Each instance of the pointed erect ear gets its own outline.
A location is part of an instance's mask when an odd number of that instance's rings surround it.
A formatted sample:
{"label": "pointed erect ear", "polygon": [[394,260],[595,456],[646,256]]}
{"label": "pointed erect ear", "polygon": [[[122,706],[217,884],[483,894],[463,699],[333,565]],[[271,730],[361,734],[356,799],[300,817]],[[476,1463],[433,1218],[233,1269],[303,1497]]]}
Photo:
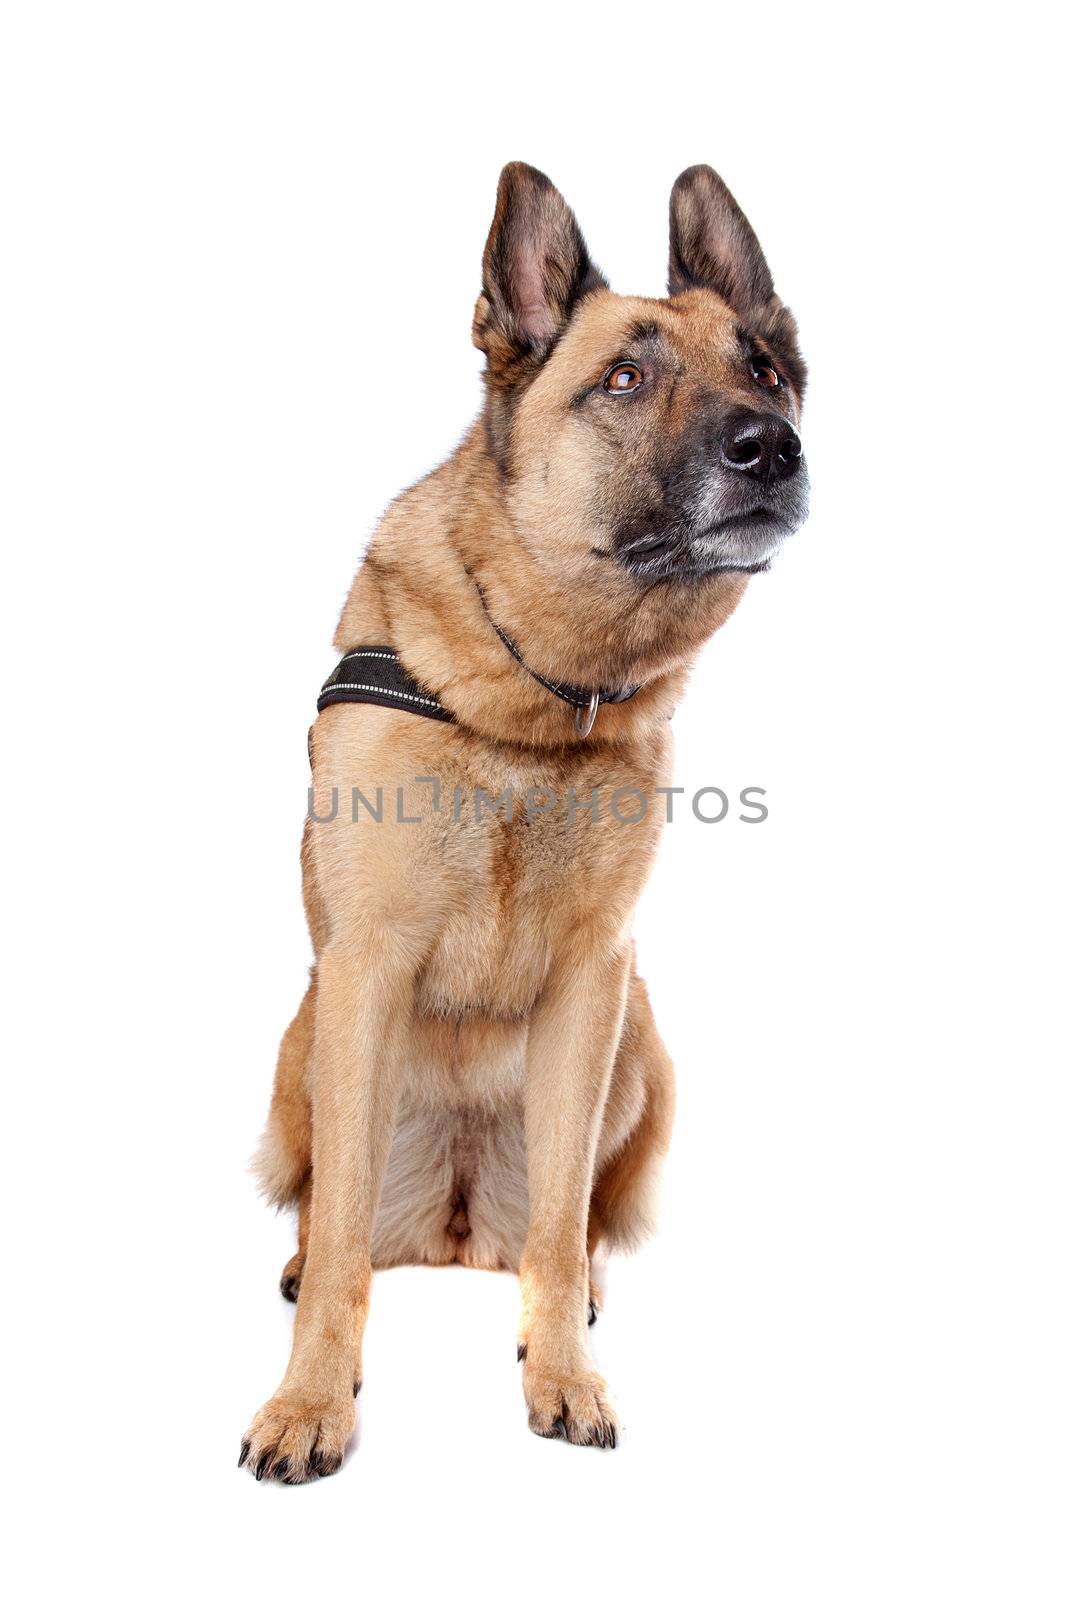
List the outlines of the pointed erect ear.
{"label": "pointed erect ear", "polygon": [[673,295],[694,288],[712,289],[742,316],[752,315],[775,294],[772,277],[753,229],[722,180],[708,165],[695,165],[683,172],[674,183],[670,204],[669,294]]}
{"label": "pointed erect ear", "polygon": [[581,297],[595,289],[606,287],[606,281],[593,264],[573,213],[546,175],[519,161],[505,166],[499,180],[495,214],[483,257],[483,289],[474,318],[474,342],[489,355],[491,367],[503,356],[544,358]]}

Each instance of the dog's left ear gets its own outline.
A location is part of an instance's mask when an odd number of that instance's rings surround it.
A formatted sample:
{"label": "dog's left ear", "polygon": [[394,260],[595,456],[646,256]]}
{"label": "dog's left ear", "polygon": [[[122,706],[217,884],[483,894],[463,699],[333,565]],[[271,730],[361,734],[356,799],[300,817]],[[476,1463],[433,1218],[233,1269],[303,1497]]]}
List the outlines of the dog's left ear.
{"label": "dog's left ear", "polygon": [[708,288],[720,295],[740,316],[749,317],[768,304],[774,294],[773,279],[753,229],[721,178],[707,165],[694,165],[682,173],[674,183],[670,203],[669,294],[674,295],[693,288]]}
{"label": "dog's left ear", "polygon": [[488,355],[491,368],[543,360],[580,299],[595,289],[606,287],[606,280],[592,262],[574,214],[557,189],[543,173],[525,163],[512,162],[500,174],[495,214],[483,256],[483,289],[474,314],[473,342]]}

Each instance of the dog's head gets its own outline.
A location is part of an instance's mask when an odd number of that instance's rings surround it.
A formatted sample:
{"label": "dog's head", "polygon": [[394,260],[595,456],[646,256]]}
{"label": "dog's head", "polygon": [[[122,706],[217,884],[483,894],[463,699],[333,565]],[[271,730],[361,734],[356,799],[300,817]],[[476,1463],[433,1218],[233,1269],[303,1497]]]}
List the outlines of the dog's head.
{"label": "dog's head", "polygon": [[571,209],[545,175],[519,162],[504,168],[483,263],[483,288],[474,317],[474,340],[487,357],[486,434],[522,544],[541,567],[606,603],[632,603],[653,588],[677,610],[682,589],[725,587],[730,577],[762,569],[807,514],[808,478],[798,428],[805,372],[792,315],[780,302],[754,232],[720,178],[708,166],[691,167],[677,179],[670,199],[669,296],[661,300],[616,296],[592,261]]}

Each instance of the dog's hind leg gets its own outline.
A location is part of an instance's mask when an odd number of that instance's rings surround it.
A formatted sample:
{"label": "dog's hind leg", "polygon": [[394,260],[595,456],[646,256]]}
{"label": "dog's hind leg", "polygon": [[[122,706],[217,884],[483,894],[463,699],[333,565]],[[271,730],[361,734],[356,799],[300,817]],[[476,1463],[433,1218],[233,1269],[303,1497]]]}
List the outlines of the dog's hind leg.
{"label": "dog's hind leg", "polygon": [[309,1174],[300,1192],[298,1203],[298,1249],[283,1268],[279,1285],[282,1296],[294,1304],[297,1299],[305,1263],[310,1220],[312,1178]]}
{"label": "dog's hind leg", "polygon": [[[280,1044],[268,1121],[252,1164],[262,1191],[270,1202],[281,1207],[300,1201],[300,1249],[283,1271],[281,1289],[286,1298],[295,1299],[303,1264],[309,1207],[312,1140],[310,1074],[318,988],[317,969],[313,967],[307,991]],[[316,960],[327,936],[327,918],[316,885],[309,822],[305,827],[301,854],[304,904]]]}
{"label": "dog's hind leg", "polygon": [[297,1012],[285,1033],[280,1046],[269,1117],[252,1164],[261,1189],[268,1201],[279,1207],[294,1204],[309,1179],[311,1167],[311,1120],[308,1073],[314,1030],[317,989],[315,972]]}

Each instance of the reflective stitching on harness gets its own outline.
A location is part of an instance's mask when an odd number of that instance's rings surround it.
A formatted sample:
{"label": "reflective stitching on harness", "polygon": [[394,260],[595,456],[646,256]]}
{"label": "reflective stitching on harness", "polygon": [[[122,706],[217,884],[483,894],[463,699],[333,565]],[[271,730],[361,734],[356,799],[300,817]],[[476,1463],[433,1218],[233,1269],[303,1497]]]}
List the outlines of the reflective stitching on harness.
{"label": "reflective stitching on harness", "polygon": [[322,691],[321,698],[354,690],[368,692],[432,707],[435,711],[442,709],[438,701],[374,685],[354,683],[345,683],[330,686]]}
{"label": "reflective stitching on harness", "polygon": [[360,658],[371,659],[380,659],[397,661],[398,658],[395,651],[387,650],[356,649],[347,653],[341,658],[338,665],[347,660]]}

